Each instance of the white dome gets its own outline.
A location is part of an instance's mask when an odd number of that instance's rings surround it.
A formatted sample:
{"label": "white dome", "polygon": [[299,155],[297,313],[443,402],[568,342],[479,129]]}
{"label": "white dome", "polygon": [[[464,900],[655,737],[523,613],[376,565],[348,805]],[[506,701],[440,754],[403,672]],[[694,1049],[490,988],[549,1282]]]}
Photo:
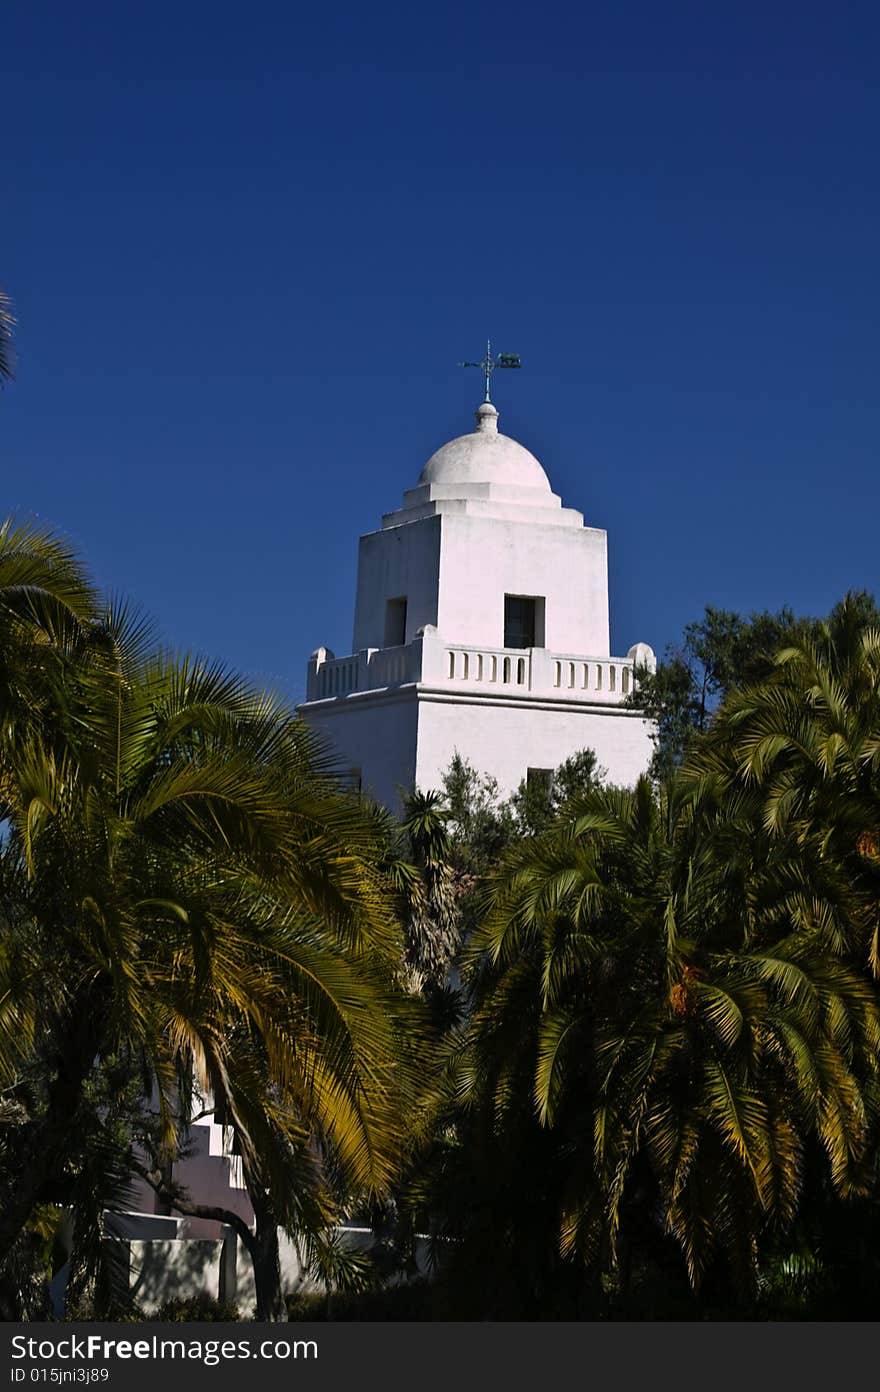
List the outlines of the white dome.
{"label": "white dome", "polygon": [[422,470],[416,486],[405,491],[402,508],[383,516],[383,529],[441,514],[487,518],[510,522],[539,521],[544,525],[583,529],[583,514],[562,506],[561,498],[553,492],[547,475],[536,457],[516,441],[498,433],[498,411],[487,401],[476,412],[476,431],[449,441],[433,454]]}
{"label": "white dome", "polygon": [[518,442],[498,432],[498,411],[489,403],[484,403],[476,413],[477,430],[451,440],[434,453],[422,469],[417,485],[492,484],[539,490],[548,493],[552,491],[548,477],[538,460]]}

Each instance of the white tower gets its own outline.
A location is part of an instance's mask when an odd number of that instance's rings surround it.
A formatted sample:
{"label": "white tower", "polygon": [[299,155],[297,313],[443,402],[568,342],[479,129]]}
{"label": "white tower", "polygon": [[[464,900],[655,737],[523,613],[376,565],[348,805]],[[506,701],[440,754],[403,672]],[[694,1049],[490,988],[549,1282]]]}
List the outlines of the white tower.
{"label": "white tower", "polygon": [[520,444],[498,432],[498,411],[487,401],[476,412],[476,430],[444,444],[428,461],[400,509],[385,516],[380,530],[361,537],[352,655],[340,658],[320,647],[309,662],[306,703],[298,709],[309,723],[329,736],[365,791],[393,808],[404,790],[437,788],[455,751],[498,780],[502,794],[510,794],[531,771],[551,771],[576,750],[593,748],[612,782],[631,784],[647,766],[651,755],[650,722],[622,702],[632,688],[634,664],[655,664],[648,645],[636,643],[624,658],[610,656],[606,532],[585,526],[582,514],[562,506],[538,460]]}

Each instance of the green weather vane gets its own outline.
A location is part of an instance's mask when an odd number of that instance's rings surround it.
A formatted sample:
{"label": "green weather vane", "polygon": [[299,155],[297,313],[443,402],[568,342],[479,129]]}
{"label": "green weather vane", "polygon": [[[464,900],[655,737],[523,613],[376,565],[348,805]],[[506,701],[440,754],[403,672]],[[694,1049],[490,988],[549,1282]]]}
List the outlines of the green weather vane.
{"label": "green weather vane", "polygon": [[499,354],[493,358],[491,351],[491,344],[488,340],[485,358],[478,362],[469,361],[460,363],[460,367],[476,367],[482,370],[485,376],[485,402],[491,403],[490,386],[491,375],[496,368],[507,369],[521,368],[520,354]]}

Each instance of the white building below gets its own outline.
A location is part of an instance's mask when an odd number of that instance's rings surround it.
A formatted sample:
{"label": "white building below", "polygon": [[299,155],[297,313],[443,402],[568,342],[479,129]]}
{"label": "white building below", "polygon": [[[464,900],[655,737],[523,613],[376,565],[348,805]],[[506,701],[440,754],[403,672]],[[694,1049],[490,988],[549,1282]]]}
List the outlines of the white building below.
{"label": "white building below", "polygon": [[444,445],[428,461],[400,509],[385,516],[380,530],[361,537],[352,655],[339,658],[323,647],[310,658],[304,719],[331,739],[365,791],[392,808],[413,788],[438,788],[455,751],[496,780],[505,796],[532,772],[552,771],[573,752],[591,747],[613,783],[632,784],[647,767],[652,751],[649,721],[623,703],[632,689],[634,665],[654,665],[654,653],[645,643],[632,646],[624,658],[610,655],[606,532],[585,526],[582,514],[562,506],[538,460],[517,442],[499,433],[497,409],[487,402],[477,410],[477,429]]}

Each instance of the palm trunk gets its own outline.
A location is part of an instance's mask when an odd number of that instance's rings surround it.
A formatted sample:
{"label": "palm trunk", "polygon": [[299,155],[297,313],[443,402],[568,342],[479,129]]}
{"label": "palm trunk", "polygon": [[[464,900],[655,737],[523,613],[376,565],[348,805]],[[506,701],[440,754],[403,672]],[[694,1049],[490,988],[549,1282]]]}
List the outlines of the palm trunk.
{"label": "palm trunk", "polygon": [[289,1319],[282,1289],[277,1217],[270,1196],[260,1183],[250,1174],[245,1165],[245,1178],[255,1217],[255,1231],[251,1254],[253,1263],[256,1294],[256,1320],[269,1322],[285,1322]]}
{"label": "palm trunk", "polygon": [[[253,1266],[256,1302],[255,1320],[268,1322],[288,1322],[288,1314],[282,1286],[277,1214],[271,1193],[264,1183],[250,1145],[241,1145],[240,1152],[244,1184],[254,1213],[255,1225],[246,1244]],[[247,1133],[236,1114],[235,1107],[229,1096],[221,1086],[215,1086],[214,1093],[215,1116],[221,1118],[225,1124],[232,1124],[238,1137]]]}

